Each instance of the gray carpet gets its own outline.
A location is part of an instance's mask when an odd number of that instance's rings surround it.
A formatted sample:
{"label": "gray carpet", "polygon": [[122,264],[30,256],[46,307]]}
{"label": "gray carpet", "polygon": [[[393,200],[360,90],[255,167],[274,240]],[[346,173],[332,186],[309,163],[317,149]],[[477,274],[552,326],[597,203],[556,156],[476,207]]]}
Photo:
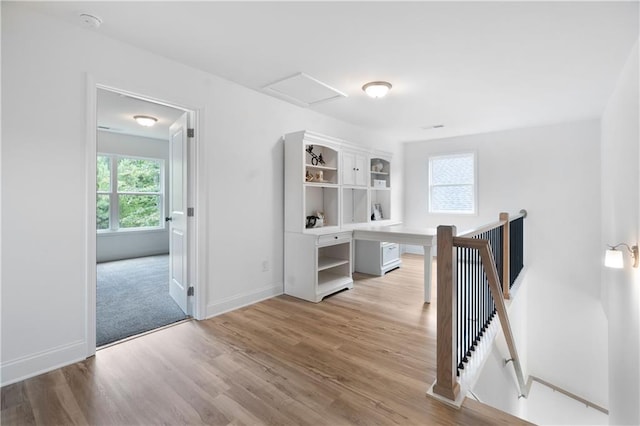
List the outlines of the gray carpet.
{"label": "gray carpet", "polygon": [[169,294],[169,255],[159,255],[119,261],[101,263],[97,264],[97,347],[134,335],[138,334],[185,319],[186,316],[174,301]]}

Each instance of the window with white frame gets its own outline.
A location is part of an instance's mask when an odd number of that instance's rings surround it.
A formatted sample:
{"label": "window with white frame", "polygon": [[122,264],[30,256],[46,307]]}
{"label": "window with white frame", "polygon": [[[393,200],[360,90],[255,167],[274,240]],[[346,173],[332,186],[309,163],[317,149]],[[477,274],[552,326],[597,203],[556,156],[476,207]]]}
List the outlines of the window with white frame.
{"label": "window with white frame", "polygon": [[160,159],[139,158],[100,153],[97,157],[97,180],[96,219],[98,231],[138,230],[143,229],[158,229],[164,226],[162,221],[164,200],[164,161]]}
{"label": "window with white frame", "polygon": [[429,158],[429,186],[428,209],[429,213],[445,213],[474,214],[476,210],[476,186],[475,153],[461,153],[457,154],[433,156]]}

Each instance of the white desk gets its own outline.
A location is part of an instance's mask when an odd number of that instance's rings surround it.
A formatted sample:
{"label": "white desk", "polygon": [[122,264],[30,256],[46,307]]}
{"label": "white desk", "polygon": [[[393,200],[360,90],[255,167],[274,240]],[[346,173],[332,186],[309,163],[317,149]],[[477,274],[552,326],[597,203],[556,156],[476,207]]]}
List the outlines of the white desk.
{"label": "white desk", "polygon": [[431,288],[432,284],[431,280],[432,272],[431,268],[432,262],[433,251],[436,241],[437,230],[433,228],[409,228],[401,224],[396,225],[358,228],[353,230],[353,239],[384,242],[389,242],[412,245],[419,245],[424,247],[424,299],[425,303],[430,303],[431,299]]}

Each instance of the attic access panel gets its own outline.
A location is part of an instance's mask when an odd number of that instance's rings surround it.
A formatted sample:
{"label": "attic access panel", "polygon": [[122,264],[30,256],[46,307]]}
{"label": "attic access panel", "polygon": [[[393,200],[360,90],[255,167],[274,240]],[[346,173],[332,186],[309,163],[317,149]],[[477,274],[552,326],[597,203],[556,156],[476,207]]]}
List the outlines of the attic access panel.
{"label": "attic access panel", "polygon": [[262,89],[267,93],[301,106],[307,107],[335,99],[346,97],[347,95],[316,79],[302,72],[267,85]]}

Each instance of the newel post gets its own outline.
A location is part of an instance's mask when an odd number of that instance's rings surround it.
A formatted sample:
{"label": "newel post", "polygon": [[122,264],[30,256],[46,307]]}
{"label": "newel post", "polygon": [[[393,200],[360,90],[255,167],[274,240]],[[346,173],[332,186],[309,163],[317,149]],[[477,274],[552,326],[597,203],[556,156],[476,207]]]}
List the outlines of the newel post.
{"label": "newel post", "polygon": [[499,216],[500,221],[505,221],[503,227],[502,268],[501,274],[502,286],[502,290],[504,299],[510,299],[510,225],[509,214],[503,211]]}
{"label": "newel post", "polygon": [[460,390],[456,372],[455,339],[456,324],[457,284],[456,274],[457,270],[457,259],[456,250],[453,244],[453,238],[456,234],[456,226],[442,226],[437,227],[437,298],[438,302],[437,313],[437,352],[436,356],[437,366],[436,381],[432,391],[455,402]]}

